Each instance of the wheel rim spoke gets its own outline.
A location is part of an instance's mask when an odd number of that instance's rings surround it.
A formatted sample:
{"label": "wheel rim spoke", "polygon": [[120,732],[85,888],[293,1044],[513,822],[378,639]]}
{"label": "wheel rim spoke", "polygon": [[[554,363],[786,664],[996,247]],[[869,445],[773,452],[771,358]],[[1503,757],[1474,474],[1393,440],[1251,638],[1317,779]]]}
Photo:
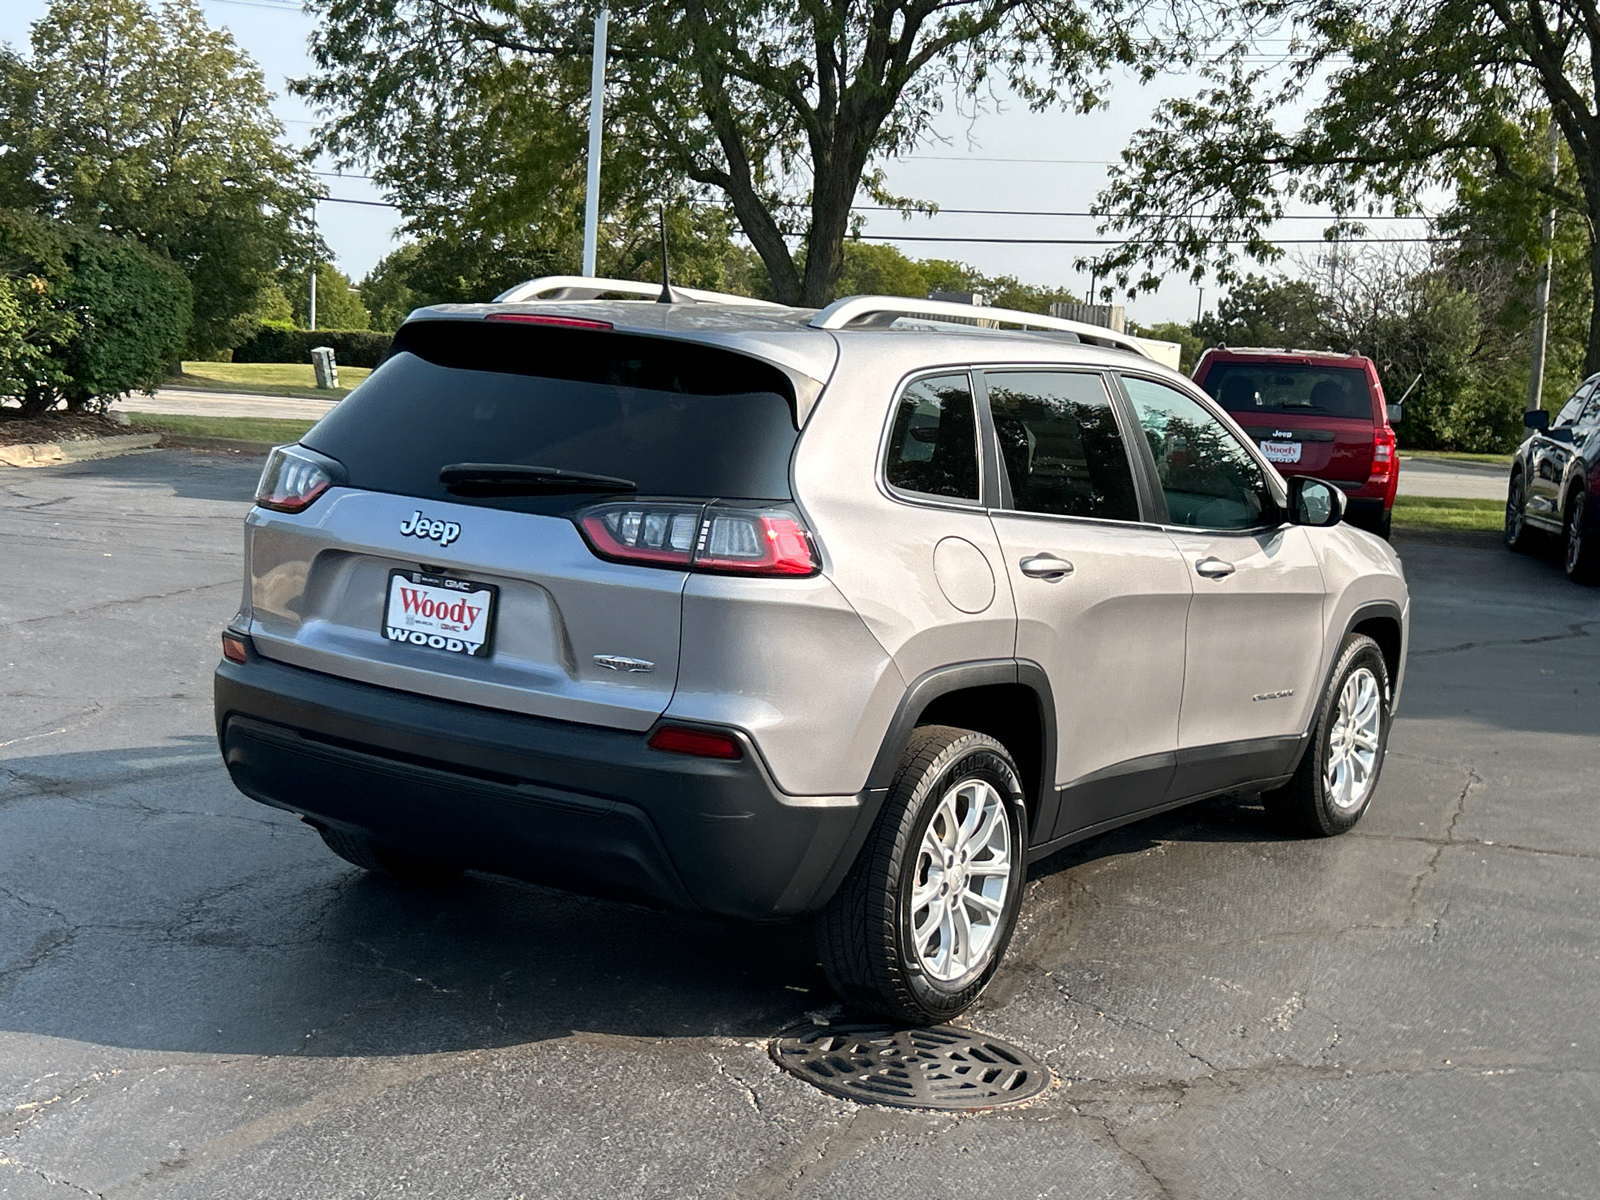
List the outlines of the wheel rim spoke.
{"label": "wheel rim spoke", "polygon": [[1327,759],[1323,773],[1325,793],[1330,804],[1346,812],[1357,808],[1368,798],[1375,777],[1381,741],[1383,718],[1383,697],[1376,673],[1364,666],[1352,672],[1340,689],[1338,705],[1329,726]]}
{"label": "wheel rim spoke", "polygon": [[932,978],[942,981],[956,980],[986,962],[1000,930],[1012,886],[1013,864],[1010,821],[1002,795],[986,780],[969,776],[946,789],[920,842],[910,900],[910,934],[920,967]]}

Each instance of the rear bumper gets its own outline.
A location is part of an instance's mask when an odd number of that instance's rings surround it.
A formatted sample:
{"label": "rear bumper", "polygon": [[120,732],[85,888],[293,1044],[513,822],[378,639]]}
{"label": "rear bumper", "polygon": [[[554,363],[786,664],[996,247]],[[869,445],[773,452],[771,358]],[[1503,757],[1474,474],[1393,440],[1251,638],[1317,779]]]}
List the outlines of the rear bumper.
{"label": "rear bumper", "polygon": [[252,656],[244,665],[223,660],[215,675],[215,714],[222,753],[235,786],[255,800],[428,857],[570,890],[752,919],[780,917],[812,910],[827,902],[855,857],[883,795],[881,789],[847,797],[794,797],[778,791],[748,738],[736,731],[746,755],[731,762],[652,751],[643,734],[501,712],[362,684]]}

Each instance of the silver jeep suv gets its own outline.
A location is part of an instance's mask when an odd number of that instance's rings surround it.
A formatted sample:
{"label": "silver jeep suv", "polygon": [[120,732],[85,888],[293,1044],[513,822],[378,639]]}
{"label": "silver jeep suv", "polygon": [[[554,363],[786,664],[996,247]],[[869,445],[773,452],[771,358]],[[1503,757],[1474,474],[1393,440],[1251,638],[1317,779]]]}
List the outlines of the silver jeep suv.
{"label": "silver jeep suv", "polygon": [[1285,483],[1220,407],[1134,340],[1090,325],[944,303],[855,296],[818,313],[693,292],[666,302],[603,299],[639,285],[564,277],[522,285],[495,303],[420,309],[402,327],[384,364],[301,440],[271,454],[246,526],[247,582],[215,679],[216,725],[229,772],[245,795],[302,816],[337,854],[362,867],[425,881],[472,868],[581,891],[756,920],[814,914],[822,965],[843,1000],[910,1022],[947,1020],[972,1004],[998,968],[1017,918],[1028,863],[1103,830],[1213,794],[1257,791],[1285,824],[1313,837],[1350,829],[1372,801],[1404,668],[1409,600],[1397,558],[1383,541],[1341,523],[1342,494],[1314,478]]}

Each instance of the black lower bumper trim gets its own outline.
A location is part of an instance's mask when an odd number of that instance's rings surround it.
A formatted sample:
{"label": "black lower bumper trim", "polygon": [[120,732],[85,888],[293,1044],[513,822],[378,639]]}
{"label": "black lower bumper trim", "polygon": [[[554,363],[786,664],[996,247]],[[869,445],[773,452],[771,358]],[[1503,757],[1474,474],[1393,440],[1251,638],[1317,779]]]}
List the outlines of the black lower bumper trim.
{"label": "black lower bumper trim", "polygon": [[245,665],[222,661],[215,677],[215,710],[223,755],[236,786],[256,800],[420,855],[575,891],[755,919],[806,912],[827,902],[864,837],[882,793],[817,800],[785,796],[774,784],[745,736],[745,757],[733,763],[649,750],[643,734],[531,717],[379,688],[252,656]]}

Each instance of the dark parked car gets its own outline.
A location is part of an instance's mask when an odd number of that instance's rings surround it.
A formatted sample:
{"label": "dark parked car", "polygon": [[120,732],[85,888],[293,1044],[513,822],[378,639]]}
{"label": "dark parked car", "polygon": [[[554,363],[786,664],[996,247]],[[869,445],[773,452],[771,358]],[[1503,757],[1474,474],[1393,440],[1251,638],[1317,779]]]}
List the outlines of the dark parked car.
{"label": "dark parked car", "polygon": [[1399,420],[1398,406],[1387,406],[1373,360],[1358,355],[1301,350],[1219,347],[1205,351],[1194,372],[1193,380],[1227,409],[1284,477],[1309,476],[1334,481],[1347,495],[1346,521],[1388,539],[1399,474],[1395,435],[1390,422]]}
{"label": "dark parked car", "polygon": [[1547,411],[1530,411],[1525,418],[1530,433],[1514,456],[1509,478],[1504,539],[1513,550],[1528,550],[1537,531],[1561,536],[1565,573],[1576,582],[1592,584],[1600,573],[1600,539],[1589,530],[1597,497],[1597,462],[1600,452],[1600,373],[1583,381],[1552,418]]}

